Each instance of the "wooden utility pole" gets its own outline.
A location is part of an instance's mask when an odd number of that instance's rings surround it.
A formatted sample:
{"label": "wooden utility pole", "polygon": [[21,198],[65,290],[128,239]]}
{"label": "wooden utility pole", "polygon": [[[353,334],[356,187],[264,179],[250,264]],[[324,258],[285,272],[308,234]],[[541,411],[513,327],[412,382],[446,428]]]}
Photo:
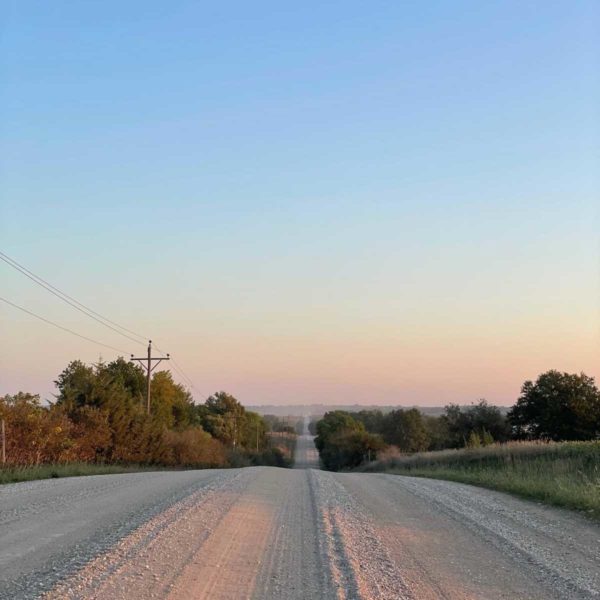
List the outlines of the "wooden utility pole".
{"label": "wooden utility pole", "polygon": [[[149,339],[147,358],[134,357],[132,353],[130,361],[137,361],[146,369],[147,381],[147,414],[150,415],[151,409],[151,373],[161,361],[170,360],[170,356],[168,353],[166,357],[154,358],[152,356],[152,341]],[[153,361],[157,361],[153,366]]]}
{"label": "wooden utility pole", "polygon": [[233,448],[235,451],[237,444],[237,421],[238,417],[237,413],[233,413],[234,429],[233,444]]}

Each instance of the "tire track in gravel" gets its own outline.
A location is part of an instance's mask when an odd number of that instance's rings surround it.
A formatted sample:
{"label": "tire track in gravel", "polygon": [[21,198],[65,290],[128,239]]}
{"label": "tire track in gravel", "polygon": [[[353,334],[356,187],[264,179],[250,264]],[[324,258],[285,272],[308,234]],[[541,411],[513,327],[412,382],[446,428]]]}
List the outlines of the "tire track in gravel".
{"label": "tire track in gravel", "polygon": [[332,581],[336,588],[336,597],[340,600],[371,599],[392,600],[414,600],[414,597],[397,566],[379,537],[364,510],[331,473],[310,471],[312,485],[315,491],[316,503],[319,508],[323,563],[329,565]]}
{"label": "tire track in gravel", "polygon": [[[597,530],[579,516],[559,509],[544,508],[506,495],[451,482],[413,478],[402,478],[401,484],[411,491],[414,495],[436,506],[439,511],[459,520],[464,527],[476,533],[498,549],[502,554],[511,556],[520,562],[531,566],[530,575],[546,588],[549,582],[555,594],[562,598],[600,598],[600,545]],[[595,547],[595,554],[589,551]]]}
{"label": "tire track in gravel", "polygon": [[319,539],[317,522],[318,510],[309,479],[309,471],[296,469],[281,472],[284,495],[281,505],[274,520],[270,540],[257,579],[253,595],[254,600],[293,600],[299,598],[332,598],[336,595],[329,577],[327,565],[323,564],[319,546]]}
{"label": "tire track in gravel", "polygon": [[277,484],[280,477],[273,478],[272,473],[263,470],[253,473],[242,495],[237,498],[200,548],[193,555],[179,575],[168,595],[169,600],[175,600],[191,598],[208,598],[216,600],[224,600],[232,598],[250,598],[268,539],[272,532],[272,525],[275,509],[281,503],[282,486]]}
{"label": "tire track in gravel", "polygon": [[291,600],[301,598],[333,598],[331,586],[322,574],[326,571],[317,548],[316,506],[311,500],[307,471],[270,468],[248,468],[225,474],[211,485],[185,499],[143,525],[44,596],[44,600],[116,600],[158,598],[177,600],[201,598],[215,600],[254,598],[262,600]]}
{"label": "tire track in gravel", "polygon": [[126,600],[133,598],[165,597],[174,583],[215,529],[244,491],[251,479],[251,473],[242,471],[224,473],[204,487],[150,520],[124,538],[108,551],[90,562],[85,567],[44,595],[44,600],[61,600],[65,599]]}
{"label": "tire track in gravel", "polygon": [[535,504],[503,493],[452,482],[387,474],[338,474],[337,478],[370,514],[381,539],[397,563],[402,565],[405,578],[417,597],[424,599],[461,599],[465,598],[549,600],[588,600],[600,598],[600,528],[597,523],[572,512]]}
{"label": "tire track in gravel", "polygon": [[100,555],[145,522],[222,476],[223,470],[206,471],[154,472],[80,477],[19,483],[0,486],[0,599],[5,600],[25,600],[37,598],[58,582],[73,574],[95,557]]}

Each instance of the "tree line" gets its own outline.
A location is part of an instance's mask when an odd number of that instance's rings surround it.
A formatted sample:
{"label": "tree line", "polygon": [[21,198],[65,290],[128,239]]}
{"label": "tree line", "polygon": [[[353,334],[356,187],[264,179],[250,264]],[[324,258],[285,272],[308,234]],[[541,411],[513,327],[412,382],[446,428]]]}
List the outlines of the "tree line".
{"label": "tree line", "polygon": [[523,384],[519,398],[506,414],[483,400],[466,408],[451,404],[445,407],[444,413],[437,417],[425,415],[417,409],[398,409],[384,414],[381,410],[364,410],[357,412],[329,411],[314,427],[315,441],[323,466],[329,470],[349,469],[374,459],[391,445],[404,454],[452,448],[474,447],[512,440],[539,440],[568,441],[600,439],[600,393],[593,378],[583,374],[570,374],[551,370],[539,376],[535,382],[527,381]]}
{"label": "tree line", "polygon": [[157,371],[151,378],[151,412],[147,414],[144,400],[146,396],[146,375],[139,365],[119,358],[111,362],[87,365],[77,360],[70,363],[60,374],[55,382],[58,392],[53,402],[43,405],[39,396],[23,392],[0,397],[0,417],[6,423],[6,464],[11,465],[36,465],[48,463],[82,462],[112,464],[132,464],[183,467],[222,467],[261,464],[289,466],[289,459],[269,441],[267,422],[258,414],[247,410],[232,396],[224,392],[215,393],[202,404],[195,404],[189,391],[173,381],[170,371]]}

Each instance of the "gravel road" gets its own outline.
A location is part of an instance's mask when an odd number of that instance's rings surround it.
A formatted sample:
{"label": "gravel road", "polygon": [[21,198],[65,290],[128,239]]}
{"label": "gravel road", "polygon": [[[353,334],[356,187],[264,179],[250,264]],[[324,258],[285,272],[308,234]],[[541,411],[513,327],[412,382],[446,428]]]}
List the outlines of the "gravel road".
{"label": "gravel road", "polygon": [[264,467],[224,470],[146,473],[63,479],[0,486],[0,599],[20,598],[126,600],[153,598],[290,600],[305,599],[575,599],[600,598],[600,526],[578,515],[525,502],[503,494],[454,483],[381,474],[333,474],[316,470],[316,454],[309,435],[299,439],[297,470]]}

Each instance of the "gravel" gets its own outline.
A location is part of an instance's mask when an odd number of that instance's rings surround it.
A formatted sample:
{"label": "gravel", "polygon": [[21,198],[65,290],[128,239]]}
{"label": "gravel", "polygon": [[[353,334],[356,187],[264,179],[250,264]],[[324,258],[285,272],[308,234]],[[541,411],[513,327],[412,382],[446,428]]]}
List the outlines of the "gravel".
{"label": "gravel", "polygon": [[[257,467],[244,469],[126,474],[50,480],[1,486],[0,492],[0,599],[59,599],[132,600],[152,598],[224,600],[228,599],[291,600],[310,598],[417,600],[481,598],[490,599],[600,599],[600,528],[597,523],[577,514],[526,502],[500,493],[449,482],[382,474],[332,474],[312,468],[285,469]],[[302,436],[299,445],[300,466],[317,467],[311,437]]]}
{"label": "gravel", "polygon": [[108,549],[136,528],[174,503],[188,496],[219,476],[220,471],[157,472],[79,477],[8,484],[0,487],[0,599],[35,598],[62,579],[78,570],[92,558]]}

